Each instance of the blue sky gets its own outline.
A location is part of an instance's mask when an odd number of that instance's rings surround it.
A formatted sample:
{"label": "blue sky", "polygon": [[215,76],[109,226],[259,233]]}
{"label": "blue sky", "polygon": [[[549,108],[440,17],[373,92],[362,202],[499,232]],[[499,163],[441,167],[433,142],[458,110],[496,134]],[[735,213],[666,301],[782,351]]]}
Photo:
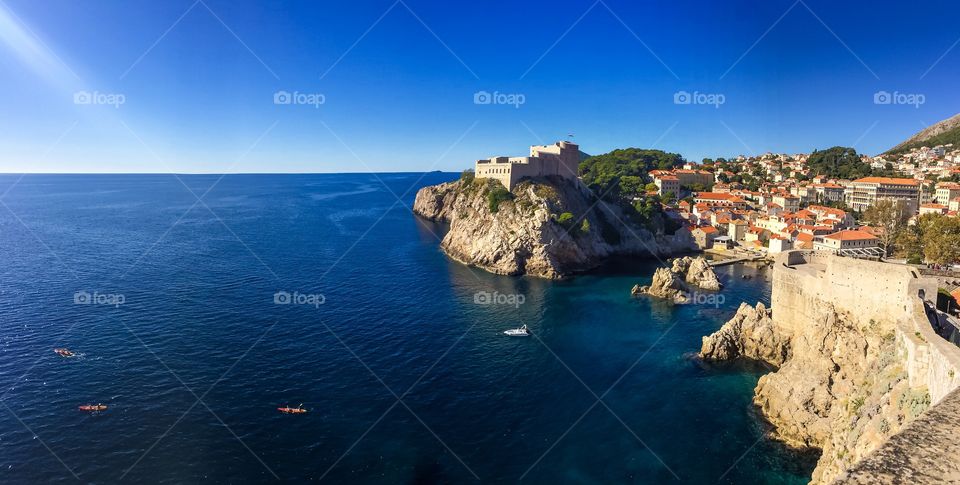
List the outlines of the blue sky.
{"label": "blue sky", "polygon": [[[482,156],[523,154],[531,144],[564,139],[570,132],[588,154],[624,147],[650,147],[679,152],[689,159],[767,152],[797,152],[843,144],[874,155],[926,126],[960,112],[960,22],[960,4],[936,0],[905,8],[896,2],[791,0],[710,2],[613,0],[445,2],[377,0],[356,2],[205,0],[0,0],[0,172],[335,172],[461,170]],[[475,104],[476,92],[508,94],[497,99],[523,104]],[[677,92],[699,93],[698,101],[724,101],[720,105],[674,103]],[[299,94],[298,102],[323,101],[322,105],[274,103],[277,91]],[[893,104],[875,104],[875,92],[900,93]]]}

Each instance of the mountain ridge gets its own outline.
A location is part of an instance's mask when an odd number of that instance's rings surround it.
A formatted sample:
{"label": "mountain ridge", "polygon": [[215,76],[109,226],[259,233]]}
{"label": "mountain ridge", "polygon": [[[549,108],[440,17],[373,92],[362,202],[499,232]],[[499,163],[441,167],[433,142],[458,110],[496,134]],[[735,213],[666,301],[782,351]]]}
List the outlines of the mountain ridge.
{"label": "mountain ridge", "polygon": [[922,146],[933,146],[951,143],[955,144],[960,143],[960,113],[934,124],[918,132],[906,140],[883,153],[892,155],[902,153],[914,148],[918,148]]}

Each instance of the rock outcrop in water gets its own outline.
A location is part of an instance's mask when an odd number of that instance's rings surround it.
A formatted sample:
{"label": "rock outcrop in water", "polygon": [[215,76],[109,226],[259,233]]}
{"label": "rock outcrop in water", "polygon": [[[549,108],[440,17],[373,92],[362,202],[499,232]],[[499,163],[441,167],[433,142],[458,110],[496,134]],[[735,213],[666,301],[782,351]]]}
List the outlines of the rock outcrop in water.
{"label": "rock outcrop in water", "polygon": [[688,287],[678,274],[672,272],[670,268],[663,267],[656,269],[650,286],[645,286],[636,285],[631,289],[631,294],[635,296],[644,295],[665,299],[674,303],[681,304],[688,303]]}
{"label": "rock outcrop in water", "polygon": [[781,256],[774,270],[772,313],[759,303],[754,309],[743,303],[734,317],[712,335],[704,337],[700,354],[704,360],[757,359],[777,367],[776,371],[761,377],[755,390],[754,402],[774,428],[773,435],[791,446],[822,450],[811,484],[831,483],[953,389],[960,386],[956,370],[960,359],[960,350],[939,338],[926,321],[918,289],[930,284],[917,278],[907,267],[827,256],[790,253]]}
{"label": "rock outcrop in water", "polygon": [[706,260],[702,257],[693,258],[685,256],[674,260],[670,268],[665,267],[659,268],[654,273],[651,285],[647,286],[635,285],[630,292],[633,296],[644,295],[665,299],[678,304],[688,303],[690,299],[690,292],[693,287],[713,291],[719,291],[722,287],[715,272]]}
{"label": "rock outcrop in water", "polygon": [[[502,192],[502,186],[490,179],[466,179],[423,188],[418,191],[413,209],[415,213],[427,219],[449,223],[449,229],[441,243],[442,250],[453,259],[494,273],[508,275],[527,275],[555,279],[596,267],[609,257],[615,255],[665,256],[695,247],[688,230],[682,229],[673,235],[655,234],[644,228],[625,223],[626,218],[616,206],[597,200],[589,193],[569,180],[556,178],[523,181],[517,185],[511,194]],[[560,219],[563,213],[571,213],[573,219]]]}
{"label": "rock outcrop in water", "polygon": [[766,362],[778,367],[785,362],[789,356],[789,338],[775,328],[768,309],[760,302],[754,308],[743,302],[734,317],[723,325],[720,330],[709,336],[703,337],[700,355],[705,360],[714,360],[718,361],[744,358]]}
{"label": "rock outcrop in water", "polygon": [[706,259],[702,257],[694,257],[684,256],[673,261],[671,272],[684,275],[685,282],[695,287],[706,290],[713,291],[719,291],[722,287],[715,272]]}

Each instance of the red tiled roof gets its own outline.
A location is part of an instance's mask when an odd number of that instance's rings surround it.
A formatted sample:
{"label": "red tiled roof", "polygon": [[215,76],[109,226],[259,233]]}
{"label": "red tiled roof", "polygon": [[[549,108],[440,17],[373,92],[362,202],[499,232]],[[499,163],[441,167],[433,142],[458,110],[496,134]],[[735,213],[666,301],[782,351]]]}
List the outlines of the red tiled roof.
{"label": "red tiled roof", "polygon": [[854,180],[854,183],[869,183],[889,185],[907,185],[916,186],[920,183],[914,179],[879,177],[866,177]]}
{"label": "red tiled roof", "polygon": [[863,240],[876,240],[877,238],[872,235],[862,231],[856,230],[843,230],[823,237],[826,238],[842,241]]}
{"label": "red tiled roof", "polygon": [[742,199],[734,195],[727,193],[701,192],[694,197],[698,199],[709,200],[725,201],[736,202],[742,202]]}

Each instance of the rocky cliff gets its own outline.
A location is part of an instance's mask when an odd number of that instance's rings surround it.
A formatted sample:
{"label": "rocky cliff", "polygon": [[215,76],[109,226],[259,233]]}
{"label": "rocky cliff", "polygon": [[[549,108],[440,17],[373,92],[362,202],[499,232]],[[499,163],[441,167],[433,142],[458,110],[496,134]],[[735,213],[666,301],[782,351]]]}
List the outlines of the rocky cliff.
{"label": "rocky cliff", "polygon": [[524,274],[551,279],[559,278],[596,267],[612,255],[628,255],[664,256],[694,248],[693,242],[686,228],[673,235],[656,234],[642,227],[624,222],[626,218],[617,207],[598,200],[571,181],[557,178],[525,181],[517,185],[512,193],[505,193],[501,185],[488,179],[462,180],[422,188],[417,194],[413,210],[422,217],[449,223],[449,229],[441,243],[442,250],[453,259],[497,274],[514,275]]}
{"label": "rocky cliff", "polygon": [[735,316],[713,335],[704,337],[700,355],[705,361],[747,358],[765,361],[778,369],[760,378],[753,399],[773,428],[773,436],[792,446],[819,449],[822,453],[810,483],[829,483],[887,441],[893,435],[935,403],[930,390],[934,388],[939,399],[944,389],[958,386],[953,371],[942,377],[933,375],[930,343],[924,333],[925,317],[916,311],[918,281],[905,267],[833,257],[808,259],[797,265],[787,264],[791,255],[784,255],[775,267],[771,313],[760,303],[754,308],[742,304]]}

